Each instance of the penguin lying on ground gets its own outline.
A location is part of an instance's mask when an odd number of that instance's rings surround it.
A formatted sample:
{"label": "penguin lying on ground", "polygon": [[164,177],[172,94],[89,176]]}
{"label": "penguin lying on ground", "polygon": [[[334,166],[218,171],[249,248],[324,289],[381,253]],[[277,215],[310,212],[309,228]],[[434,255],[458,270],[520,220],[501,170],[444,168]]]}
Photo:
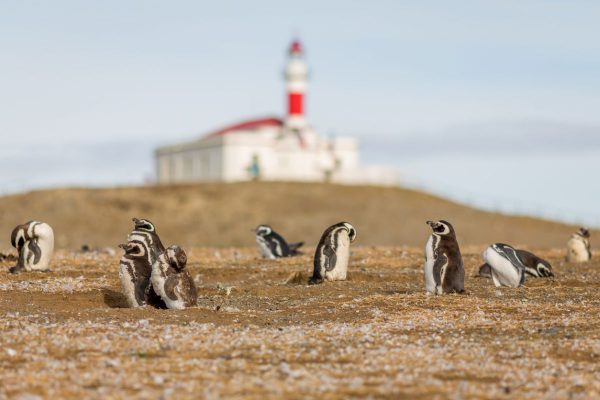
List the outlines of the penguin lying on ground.
{"label": "penguin lying on ground", "polygon": [[[491,276],[496,287],[505,286],[516,288],[524,284],[526,271],[533,274],[535,270],[538,274],[542,271],[547,274],[552,272],[543,265],[535,268],[527,267],[521,259],[517,250],[509,245],[500,243],[496,243],[488,247],[483,254],[484,262],[490,266]],[[527,261],[529,264],[533,258]]]}
{"label": "penguin lying on ground", "polygon": [[572,262],[586,262],[590,260],[592,256],[589,238],[590,238],[590,231],[586,228],[583,227],[573,234],[572,234],[567,244],[567,261]]}
{"label": "penguin lying on ground", "polygon": [[425,284],[427,292],[433,294],[439,294],[457,292],[459,293],[464,292],[464,270],[462,258],[454,229],[450,223],[441,219],[440,221],[426,221],[433,231],[429,238],[425,248],[425,262],[424,266]]}
{"label": "penguin lying on ground", "polygon": [[163,300],[168,308],[173,309],[183,309],[189,307],[196,306],[197,302],[197,290],[193,280],[186,267],[187,261],[187,257],[184,251],[178,246],[170,246],[161,254],[153,265],[152,270],[151,280],[153,288]]}
{"label": "penguin lying on ground", "polygon": [[[547,261],[530,252],[523,250],[515,249],[516,255],[521,263],[525,268],[524,272],[533,277],[553,277],[554,275],[551,264]],[[492,269],[490,265],[485,263],[479,267],[478,275],[482,277],[492,278]]]}
{"label": "penguin lying on ground", "polygon": [[357,231],[349,222],[341,222],[327,228],[323,234],[316,249],[314,260],[314,268],[312,277],[309,280],[309,284],[316,284],[321,283],[325,280],[332,281],[341,280],[345,280],[347,276],[347,270],[350,253],[350,243],[356,239]]}
{"label": "penguin lying on ground", "polygon": [[136,307],[150,305],[160,308],[166,308],[164,301],[156,294],[150,282],[150,278],[152,271],[152,266],[162,252],[164,252],[164,248],[153,224],[149,220],[132,218],[135,225],[133,230],[128,236],[128,243],[118,246],[125,250],[124,254],[121,258],[120,263],[119,276],[123,292],[130,307]]}
{"label": "penguin lying on ground", "polygon": [[294,256],[301,254],[297,249],[305,243],[301,242],[288,244],[282,236],[276,232],[268,225],[261,224],[255,229],[256,239],[261,255],[265,258],[271,259]]}
{"label": "penguin lying on ground", "polygon": [[54,235],[53,230],[48,224],[37,221],[31,221],[14,228],[11,234],[11,244],[18,250],[18,259],[16,265],[10,268],[8,272],[15,273],[22,271],[47,271],[53,254],[54,246]]}

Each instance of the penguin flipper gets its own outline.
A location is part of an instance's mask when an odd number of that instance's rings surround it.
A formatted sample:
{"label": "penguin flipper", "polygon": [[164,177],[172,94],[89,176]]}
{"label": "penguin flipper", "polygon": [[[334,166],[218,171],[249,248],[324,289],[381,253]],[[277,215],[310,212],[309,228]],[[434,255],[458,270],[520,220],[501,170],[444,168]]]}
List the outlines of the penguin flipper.
{"label": "penguin flipper", "polygon": [[337,255],[334,248],[329,245],[326,245],[323,250],[323,253],[326,257],[325,268],[327,271],[331,271],[335,268],[337,261]]}
{"label": "penguin flipper", "polygon": [[315,257],[314,266],[313,276],[309,279],[308,284],[315,284],[322,283],[324,280],[323,272],[334,270],[337,260],[337,256],[334,249],[329,245],[324,245],[321,251],[323,256],[322,258]]}
{"label": "penguin flipper", "polygon": [[442,276],[444,268],[446,268],[448,263],[448,259],[445,253],[441,252],[437,252],[436,256],[434,259],[433,272],[433,276],[436,288],[441,288],[442,284]]}

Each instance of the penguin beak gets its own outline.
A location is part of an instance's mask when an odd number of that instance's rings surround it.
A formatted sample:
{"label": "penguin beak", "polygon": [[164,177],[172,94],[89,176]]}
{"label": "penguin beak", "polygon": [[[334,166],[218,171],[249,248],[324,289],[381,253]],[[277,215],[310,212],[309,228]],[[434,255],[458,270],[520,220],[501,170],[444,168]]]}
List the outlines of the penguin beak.
{"label": "penguin beak", "polygon": [[426,224],[430,226],[432,226],[434,222],[432,221],[426,221]]}

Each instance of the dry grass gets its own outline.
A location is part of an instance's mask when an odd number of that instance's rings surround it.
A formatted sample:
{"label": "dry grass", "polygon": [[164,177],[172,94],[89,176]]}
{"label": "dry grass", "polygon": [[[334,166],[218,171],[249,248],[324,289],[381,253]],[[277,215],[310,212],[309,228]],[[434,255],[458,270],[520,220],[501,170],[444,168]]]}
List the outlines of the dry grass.
{"label": "dry grass", "polygon": [[[254,248],[225,249],[189,248],[191,274],[199,281],[199,307],[181,311],[123,308],[117,278],[118,256],[58,252],[50,273],[0,274],[0,398],[142,398],[322,398],[511,398],[534,399],[598,398],[600,394],[600,297],[600,261],[576,266],[562,262],[562,249],[541,252],[555,265],[556,279],[528,279],[523,289],[496,289],[489,280],[473,277],[480,260],[481,246],[462,246],[467,270],[466,295],[427,296],[422,283],[422,251],[413,247],[354,247],[349,281],[310,286],[301,283],[310,274],[311,254],[292,259],[270,261],[259,259]],[[11,263],[0,262],[0,270],[5,271]],[[302,277],[283,284],[291,276]]]}
{"label": "dry grass", "polygon": [[240,183],[236,184],[211,184],[179,186],[142,187],[111,189],[61,189],[35,192],[0,198],[0,232],[3,238],[0,249],[9,249],[9,232],[17,225],[33,218],[47,222],[55,229],[57,248],[79,249],[83,243],[92,246],[115,246],[123,241],[131,227],[131,217],[149,218],[155,223],[165,243],[176,243],[185,247],[211,246],[216,247],[254,245],[254,238],[247,231],[261,223],[269,223],[292,241],[305,241],[310,245],[315,245],[326,226],[347,219],[357,227],[360,243],[364,245],[393,246],[402,245],[421,246],[430,230],[424,221],[431,219],[447,219],[453,223],[462,242],[483,245],[498,241],[544,248],[562,247],[575,227],[524,217],[512,217],[479,211],[429,195],[399,188],[359,187],[318,184],[280,183]]}

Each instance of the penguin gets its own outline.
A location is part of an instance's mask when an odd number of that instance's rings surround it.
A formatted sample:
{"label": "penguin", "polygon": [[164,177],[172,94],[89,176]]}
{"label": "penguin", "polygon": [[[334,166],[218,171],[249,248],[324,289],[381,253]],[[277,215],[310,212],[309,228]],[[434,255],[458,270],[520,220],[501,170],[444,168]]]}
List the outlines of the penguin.
{"label": "penguin", "polygon": [[424,269],[426,292],[432,294],[455,293],[460,293],[464,292],[464,272],[463,261],[453,226],[448,222],[444,220],[425,222],[432,228],[432,233],[429,238],[425,247],[425,260]]}
{"label": "penguin", "polygon": [[590,237],[590,233],[588,229],[582,226],[578,231],[572,234],[567,244],[567,254],[566,258],[568,262],[586,262],[590,260],[592,256],[589,239]]}
{"label": "penguin", "polygon": [[149,305],[159,308],[166,308],[166,304],[155,292],[150,282],[150,278],[153,264],[164,251],[164,248],[156,231],[155,227],[149,220],[133,218],[134,225],[134,229],[128,236],[128,240],[126,244],[118,245],[125,251],[120,260],[119,276],[123,292],[130,307],[137,307]]}
{"label": "penguin", "polygon": [[516,288],[522,285],[525,280],[525,272],[527,268],[522,262],[517,254],[517,250],[507,244],[499,243],[495,243],[490,246],[484,251],[483,256],[485,263],[490,266],[491,274],[494,283],[496,287],[505,286]]}
{"label": "penguin", "polygon": [[[554,277],[551,264],[547,261],[528,251],[515,249],[516,255],[525,268],[524,273],[533,277]],[[481,277],[492,278],[492,269],[490,265],[486,263],[480,266],[478,274]]]}
{"label": "penguin", "polygon": [[183,309],[197,305],[197,289],[191,276],[186,268],[187,260],[186,252],[178,246],[169,246],[158,258],[152,267],[151,282],[156,294],[157,292],[169,309]]}
{"label": "penguin", "polygon": [[305,243],[301,242],[288,244],[282,236],[276,232],[268,225],[261,224],[255,229],[256,239],[260,252],[263,258],[271,259],[294,256],[301,254],[297,249]]}
{"label": "penguin", "polygon": [[353,225],[347,222],[339,222],[326,229],[321,238],[315,252],[314,261],[314,269],[312,277],[309,280],[309,284],[316,284],[321,283],[325,280],[332,281],[341,280],[345,280],[347,276],[347,270],[350,253],[350,245],[356,238],[357,232]]}
{"label": "penguin", "polygon": [[14,228],[11,234],[11,245],[16,248],[18,253],[18,259],[16,265],[10,268],[8,272],[15,273],[22,271],[48,271],[48,267],[53,255],[54,249],[54,233],[52,228],[48,224],[37,221],[30,221]]}

